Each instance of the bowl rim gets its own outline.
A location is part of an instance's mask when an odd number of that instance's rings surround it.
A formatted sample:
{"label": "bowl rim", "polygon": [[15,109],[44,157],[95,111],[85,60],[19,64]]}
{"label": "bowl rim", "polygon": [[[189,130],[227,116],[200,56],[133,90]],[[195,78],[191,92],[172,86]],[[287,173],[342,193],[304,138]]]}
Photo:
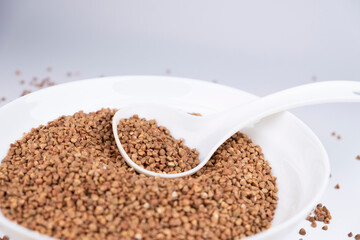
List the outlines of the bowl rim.
{"label": "bowl rim", "polygon": [[[295,224],[301,219],[308,215],[323,195],[329,183],[330,167],[329,158],[325,148],[316,134],[312,131],[310,127],[294,115],[292,113],[285,111],[285,116],[290,118],[294,121],[313,139],[316,144],[320,154],[323,156],[319,161],[321,160],[324,167],[324,175],[317,193],[301,210],[286,221],[264,231],[245,238],[245,239],[252,240],[262,239],[270,237]],[[217,85],[229,90],[240,92],[254,98],[255,99],[260,97],[246,91],[225,85],[196,79],[172,76],[142,75],[123,75],[119,76],[112,76],[93,78],[85,79],[64,83],[39,90],[18,98],[0,107],[0,115],[6,109],[13,106],[15,104],[20,102],[29,97],[39,95],[46,91],[52,90],[56,88],[63,88],[78,84],[85,84],[88,82],[92,82],[103,81],[102,84],[107,84],[103,82],[106,81],[119,81],[131,78],[134,79],[144,78],[153,79],[155,78],[160,79],[168,79],[165,81],[171,81],[196,82],[202,84]],[[29,237],[35,237],[38,239],[56,239],[54,238],[26,228],[5,218],[0,210],[0,225],[5,226],[13,231],[18,232],[20,231],[24,233]]]}

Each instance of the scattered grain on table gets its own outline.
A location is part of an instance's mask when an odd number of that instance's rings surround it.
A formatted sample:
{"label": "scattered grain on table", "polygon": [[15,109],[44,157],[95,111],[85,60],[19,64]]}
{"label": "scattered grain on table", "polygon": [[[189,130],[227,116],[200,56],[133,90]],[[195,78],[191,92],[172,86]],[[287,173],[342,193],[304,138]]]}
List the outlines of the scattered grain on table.
{"label": "scattered grain on table", "polygon": [[320,202],[320,205],[319,203],[314,211],[314,219],[317,221],[324,222],[322,223],[329,224],[332,217],[329,210],[328,210],[326,206],[323,206]]}
{"label": "scattered grain on table", "polygon": [[36,87],[36,88],[41,89],[45,87],[49,87],[55,85],[55,82],[51,81],[52,80],[48,77],[47,77],[43,79],[39,82],[38,83],[37,79],[33,79],[30,83],[30,85]]}
{"label": "scattered grain on table", "polygon": [[306,235],[306,230],[303,228],[302,227],[299,231],[299,234],[302,235]]}
{"label": "scattered grain on table", "polygon": [[311,224],[311,227],[316,228],[317,226],[316,222],[314,220]]}
{"label": "scattered grain on table", "polygon": [[198,113],[189,113],[191,112],[187,113],[194,116],[202,116],[202,114]]}
{"label": "scattered grain on table", "polygon": [[21,95],[22,96],[24,96],[31,93],[33,91],[29,90],[24,90]]}
{"label": "scattered grain on table", "polygon": [[331,133],[331,136],[333,136],[337,138],[339,140],[341,140],[341,135],[336,133],[335,131]]}
{"label": "scattered grain on table", "polygon": [[[316,228],[317,226],[316,220],[317,221],[322,222],[326,224],[329,224],[332,217],[329,210],[324,206],[321,204],[317,204],[316,208],[307,216],[306,220],[310,222],[311,222],[311,227]],[[327,230],[328,227],[324,225],[323,230]],[[325,228],[327,229],[324,229]]]}

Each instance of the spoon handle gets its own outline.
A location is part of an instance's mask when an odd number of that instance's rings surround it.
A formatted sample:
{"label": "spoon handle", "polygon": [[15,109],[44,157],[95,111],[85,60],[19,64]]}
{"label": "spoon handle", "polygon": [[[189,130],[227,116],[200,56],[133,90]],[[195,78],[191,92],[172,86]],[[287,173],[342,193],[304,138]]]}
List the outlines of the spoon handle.
{"label": "spoon handle", "polygon": [[229,126],[235,126],[239,124],[248,124],[253,123],[263,118],[279,112],[302,106],[326,103],[343,102],[360,102],[360,82],[352,81],[329,81],[325,82],[313,83],[299,86],[268,95],[252,102],[224,112],[219,119],[219,124],[225,124]]}

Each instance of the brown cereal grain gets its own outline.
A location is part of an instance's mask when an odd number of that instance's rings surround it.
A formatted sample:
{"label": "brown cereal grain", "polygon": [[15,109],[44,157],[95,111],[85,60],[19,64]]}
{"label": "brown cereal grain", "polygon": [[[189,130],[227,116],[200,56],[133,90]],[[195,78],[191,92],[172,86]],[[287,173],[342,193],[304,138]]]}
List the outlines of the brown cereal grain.
{"label": "brown cereal grain", "polygon": [[348,234],[348,237],[352,237],[353,235],[352,231],[351,233],[350,231]]}
{"label": "brown cereal grain", "polygon": [[46,235],[61,239],[216,239],[234,239],[247,237],[270,228],[278,200],[276,182],[276,177],[272,176],[271,169],[262,152],[261,148],[253,143],[245,134],[236,133],[219,148],[204,168],[194,175],[176,179],[167,179],[147,177],[137,173],[125,163],[118,151],[112,132],[112,118],[116,110],[104,109],[89,113],[78,112],[71,116],[62,116],[46,125],[35,128],[11,145],[8,154],[2,161],[0,167],[0,208],[5,217],[25,227]]}
{"label": "brown cereal grain", "polygon": [[336,184],[334,188],[336,189],[340,189],[340,185],[338,184]]}
{"label": "brown cereal grain", "polygon": [[52,86],[55,85],[55,82],[51,81],[52,80],[48,77],[47,77],[43,79],[39,82],[37,82],[37,78],[34,78],[30,83],[30,85],[34,86],[39,89],[46,87]]}
{"label": "brown cereal grain", "polygon": [[328,225],[327,227],[326,225],[321,228],[325,231],[329,230],[328,229]]}
{"label": "brown cereal grain", "polygon": [[302,227],[299,231],[299,234],[302,235],[306,235],[306,230],[303,228]]}
{"label": "brown cereal grain", "polygon": [[337,139],[340,140],[341,140],[341,135],[340,134],[336,134],[336,132],[332,132],[331,135],[335,137],[335,135]]}
{"label": "brown cereal grain", "polygon": [[357,155],[356,159],[359,160],[360,160],[360,155]]}
{"label": "brown cereal grain", "polygon": [[307,220],[313,224],[316,221],[322,222],[326,224],[329,224],[332,217],[329,210],[328,210],[326,206],[323,206],[320,202],[316,207],[309,215],[306,219]]}
{"label": "brown cereal grain", "polygon": [[316,222],[314,220],[311,224],[311,227],[316,228],[317,226]]}
{"label": "brown cereal grain", "polygon": [[198,113],[187,113],[194,116],[202,116],[202,114]]}
{"label": "brown cereal grain", "polygon": [[24,90],[21,95],[22,96],[24,96],[31,93],[31,91],[29,90]]}
{"label": "brown cereal grain", "polygon": [[356,234],[358,235],[355,235],[355,239],[358,240],[360,240],[360,234]]}

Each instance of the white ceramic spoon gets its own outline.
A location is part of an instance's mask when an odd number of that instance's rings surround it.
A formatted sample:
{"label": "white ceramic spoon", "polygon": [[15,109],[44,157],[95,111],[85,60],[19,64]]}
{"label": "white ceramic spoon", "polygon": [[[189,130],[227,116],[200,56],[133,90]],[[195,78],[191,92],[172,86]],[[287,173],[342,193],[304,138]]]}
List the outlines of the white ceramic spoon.
{"label": "white ceramic spoon", "polygon": [[[258,99],[254,101],[226,111],[200,117],[191,115],[184,111],[168,106],[163,105],[146,103],[139,105],[126,107],[117,111],[113,118],[113,131],[116,142],[121,154],[127,163],[138,172],[150,176],[159,176],[165,178],[173,178],[182,177],[193,174],[205,165],[219,146],[235,133],[243,128],[255,123],[265,117],[290,109],[307,105],[336,102],[360,102],[360,82],[348,81],[330,81],[303,85],[278,92]],[[131,160],[123,148],[119,139],[117,129],[120,119],[132,117],[136,113],[140,117],[148,120],[155,119],[159,125],[162,125],[169,129],[172,136],[178,139],[183,137],[185,140],[184,144],[191,148],[196,148],[199,153],[200,164],[190,170],[180,173],[172,174],[158,173],[147,170],[139,166]]]}

